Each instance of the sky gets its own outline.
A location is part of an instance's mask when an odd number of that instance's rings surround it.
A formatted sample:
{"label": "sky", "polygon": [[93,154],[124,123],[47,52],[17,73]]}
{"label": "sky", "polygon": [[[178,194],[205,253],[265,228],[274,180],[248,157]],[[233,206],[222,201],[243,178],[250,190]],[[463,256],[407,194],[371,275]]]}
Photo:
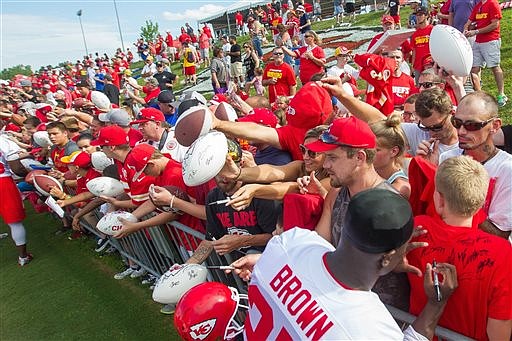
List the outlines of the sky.
{"label": "sky", "polygon": [[[0,0],[0,33],[1,37],[0,48],[0,70],[21,64],[31,65],[33,70],[37,70],[40,66],[55,65],[63,61],[75,61],[85,56],[85,48],[77,12],[82,9],[81,19],[87,46],[89,53],[107,53],[110,57],[116,49],[122,45],[115,13],[114,0],[55,0],[51,1]],[[158,23],[160,32],[164,33],[169,28],[174,38],[186,21],[193,27],[197,28],[196,21],[215,13],[231,5],[234,1],[211,0],[197,1],[170,0],[164,1],[140,0],[116,0],[117,9],[125,48],[135,51],[133,43],[139,35],[141,26],[148,20]]]}

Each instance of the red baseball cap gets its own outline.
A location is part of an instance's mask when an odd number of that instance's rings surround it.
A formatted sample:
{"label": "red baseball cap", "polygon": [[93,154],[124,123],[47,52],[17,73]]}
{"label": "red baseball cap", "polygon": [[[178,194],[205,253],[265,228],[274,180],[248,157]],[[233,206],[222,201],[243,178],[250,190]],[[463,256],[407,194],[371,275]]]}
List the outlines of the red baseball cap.
{"label": "red baseball cap", "polygon": [[367,123],[353,116],[346,118],[341,118],[334,120],[327,130],[319,137],[318,141],[313,142],[306,145],[307,148],[315,152],[323,152],[335,149],[340,145],[349,147],[370,149],[376,147],[376,137],[375,135]]}
{"label": "red baseball cap", "polygon": [[155,150],[154,147],[146,143],[142,143],[135,146],[128,155],[125,161],[125,165],[126,165],[135,169],[137,173],[134,176],[133,180],[136,180],[140,175],[142,173]]}
{"label": "red baseball cap", "polygon": [[103,128],[99,131],[98,138],[90,142],[92,146],[116,146],[120,145],[129,144],[129,140],[128,135],[121,127],[117,126],[108,126]]}
{"label": "red baseball cap", "polygon": [[387,23],[392,23],[394,24],[395,22],[392,16],[388,15],[383,15],[381,19],[381,22],[383,25]]}
{"label": "red baseball cap", "polygon": [[331,97],[327,91],[315,82],[308,82],[299,90],[290,102],[290,103],[286,117],[288,124],[295,127],[309,129],[315,127],[324,123],[325,121],[333,111],[333,109]]}
{"label": "red baseball cap", "polygon": [[141,109],[139,115],[137,116],[137,120],[133,121],[130,123],[131,125],[143,123],[150,121],[163,122],[165,121],[165,117],[163,113],[159,110],[155,108],[151,107],[147,107],[149,108],[145,108]]}
{"label": "red baseball cap", "polygon": [[225,102],[227,103],[228,101],[225,95],[218,93],[220,94],[215,94],[210,101],[211,104],[213,104],[217,105],[221,103],[221,102]]}
{"label": "red baseball cap", "polygon": [[71,164],[81,168],[87,168],[91,166],[91,157],[89,153],[82,151],[75,151],[69,155],[61,158],[61,162],[65,164]]}
{"label": "red baseball cap", "polygon": [[275,128],[278,122],[276,116],[269,110],[265,108],[254,108],[252,114],[242,117],[237,120],[240,122],[252,122]]}

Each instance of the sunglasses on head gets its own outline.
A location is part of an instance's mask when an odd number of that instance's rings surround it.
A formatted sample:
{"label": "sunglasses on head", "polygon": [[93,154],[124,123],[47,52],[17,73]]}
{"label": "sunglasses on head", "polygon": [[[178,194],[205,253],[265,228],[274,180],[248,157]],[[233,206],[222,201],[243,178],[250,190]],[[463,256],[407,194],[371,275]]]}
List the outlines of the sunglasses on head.
{"label": "sunglasses on head", "polygon": [[439,123],[431,126],[424,126],[421,122],[421,121],[417,124],[420,129],[424,131],[430,131],[437,132],[442,130],[446,121],[450,115],[451,116],[453,115],[449,114]]}
{"label": "sunglasses on head", "polygon": [[437,84],[441,84],[438,82],[422,82],[424,83],[419,83],[418,86],[419,88],[424,87],[422,88],[428,89],[432,87]]}
{"label": "sunglasses on head", "polygon": [[319,136],[319,140],[327,144],[329,144],[341,146],[347,146],[346,144],[340,143],[338,141],[339,138],[335,136],[330,134],[328,130],[326,130]]}
{"label": "sunglasses on head", "polygon": [[302,144],[299,145],[302,155],[306,155],[306,153],[309,157],[310,158],[314,159],[315,158],[318,156],[318,153],[310,150],[307,148]]}
{"label": "sunglasses on head", "polygon": [[464,121],[460,119],[453,116],[452,115],[451,121],[452,125],[457,129],[459,129],[463,126],[468,131],[476,131],[480,130],[493,120],[495,118],[491,118],[485,121],[480,122],[468,121]]}

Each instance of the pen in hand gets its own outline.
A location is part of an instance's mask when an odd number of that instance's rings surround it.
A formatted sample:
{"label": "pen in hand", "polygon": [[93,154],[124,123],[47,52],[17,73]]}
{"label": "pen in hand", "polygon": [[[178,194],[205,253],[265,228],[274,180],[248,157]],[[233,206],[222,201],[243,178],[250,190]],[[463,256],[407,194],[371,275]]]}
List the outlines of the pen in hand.
{"label": "pen in hand", "polygon": [[441,302],[442,298],[442,296],[439,284],[439,280],[438,275],[436,271],[437,264],[435,260],[433,260],[433,277],[434,287],[436,295],[436,298],[437,302]]}

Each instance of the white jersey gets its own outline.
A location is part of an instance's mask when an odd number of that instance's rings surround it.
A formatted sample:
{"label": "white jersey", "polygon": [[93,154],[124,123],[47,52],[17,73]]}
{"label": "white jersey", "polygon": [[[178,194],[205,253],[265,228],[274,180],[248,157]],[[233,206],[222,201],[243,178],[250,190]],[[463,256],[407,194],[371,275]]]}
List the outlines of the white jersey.
{"label": "white jersey", "polygon": [[[512,231],[512,156],[503,150],[499,150],[496,155],[483,164],[494,184],[491,200],[488,213],[488,219],[502,231]],[[449,158],[458,156],[463,154],[461,150],[451,150],[440,155],[440,163]]]}
{"label": "white jersey", "polygon": [[[250,304],[249,313],[245,323],[245,339],[250,340],[274,340],[278,339],[309,340],[317,339],[332,340],[364,339],[393,340],[402,340],[405,336],[376,294],[370,291],[349,290],[334,278],[327,266],[325,259],[326,254],[335,250],[333,246],[315,232],[299,228],[295,228],[271,239],[254,269],[248,291]],[[422,337],[418,334],[414,334],[416,339]]]}
{"label": "white jersey", "polygon": [[10,140],[5,136],[3,132],[0,132],[0,177],[9,177],[13,175],[7,161],[12,161],[18,159],[19,155],[18,152],[22,150],[17,144]]}

